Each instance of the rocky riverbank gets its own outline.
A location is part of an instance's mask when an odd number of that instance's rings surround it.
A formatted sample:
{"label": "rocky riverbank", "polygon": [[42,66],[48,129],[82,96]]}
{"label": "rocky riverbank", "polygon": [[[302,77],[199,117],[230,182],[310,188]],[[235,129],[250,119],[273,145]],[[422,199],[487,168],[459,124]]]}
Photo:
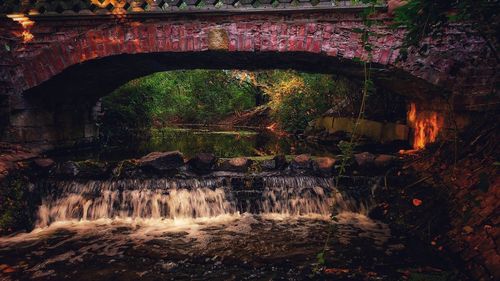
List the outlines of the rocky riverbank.
{"label": "rocky riverbank", "polygon": [[[189,159],[185,158],[180,152],[154,152],[138,159],[132,159],[116,162],[92,161],[67,161],[54,164],[49,171],[49,177],[69,179],[73,178],[88,179],[132,178],[169,177],[208,177],[227,174],[253,174],[262,173],[291,176],[302,175],[325,177],[330,177],[338,174],[339,160],[331,157],[313,157],[305,154],[293,156],[280,155],[272,157],[254,157],[218,158],[208,153],[200,153]],[[348,166],[351,173],[357,174],[362,172],[366,175],[379,174],[393,165],[399,160],[396,156],[382,154],[376,155],[366,152],[354,155]]]}
{"label": "rocky riverbank", "polygon": [[161,178],[182,179],[225,178],[227,186],[234,190],[259,190],[263,177],[279,176],[288,177],[309,176],[338,179],[339,185],[355,190],[363,197],[371,197],[375,204],[368,216],[388,223],[395,233],[411,234],[417,239],[432,247],[444,257],[455,257],[455,263],[464,265],[472,278],[479,280],[494,280],[499,277],[498,252],[498,204],[499,200],[497,168],[494,164],[494,158],[464,158],[452,169],[440,157],[451,152],[442,147],[415,154],[403,155],[374,154],[366,152],[356,154],[348,161],[347,170],[342,177],[337,178],[340,160],[333,157],[312,157],[308,155],[261,157],[217,158],[212,154],[202,153],[188,159],[179,152],[155,152],[140,158],[120,161],[55,161],[18,146],[4,146],[0,158],[1,176],[0,182],[1,218],[1,233],[5,234],[33,228],[33,216],[45,190],[36,187],[36,183],[43,181],[134,180]]}

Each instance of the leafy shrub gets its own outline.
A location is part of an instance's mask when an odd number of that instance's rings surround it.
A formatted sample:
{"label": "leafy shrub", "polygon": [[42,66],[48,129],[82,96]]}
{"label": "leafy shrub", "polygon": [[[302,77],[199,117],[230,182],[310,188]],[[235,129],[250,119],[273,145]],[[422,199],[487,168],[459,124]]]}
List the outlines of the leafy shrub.
{"label": "leafy shrub", "polygon": [[182,71],[161,72],[131,81],[104,98],[102,102],[104,114],[102,118],[102,132],[107,139],[111,138],[113,143],[144,135],[155,124],[162,126],[169,123],[183,122],[188,123],[209,123],[221,118],[233,112],[247,109],[255,106],[255,95],[250,91],[227,71],[200,70]]}

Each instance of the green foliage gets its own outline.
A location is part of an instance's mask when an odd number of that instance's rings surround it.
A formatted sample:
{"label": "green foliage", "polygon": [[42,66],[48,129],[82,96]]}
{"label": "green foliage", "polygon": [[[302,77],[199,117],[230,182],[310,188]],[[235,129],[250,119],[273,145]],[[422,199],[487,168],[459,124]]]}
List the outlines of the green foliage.
{"label": "green foliage", "polygon": [[317,260],[318,264],[323,265],[325,264],[325,257],[324,252],[321,252],[317,254]]}
{"label": "green foliage", "polygon": [[28,183],[22,176],[10,176],[0,183],[0,233],[9,233],[18,230],[31,228],[33,221],[29,200]]}
{"label": "green foliage", "polygon": [[228,72],[224,71],[198,70],[180,71],[162,72],[134,80],[121,87],[103,99],[103,109],[105,113],[102,119],[102,130],[104,135],[111,138],[115,136],[124,139],[137,135],[144,135],[155,124],[162,126],[167,123],[177,122],[192,123],[209,123],[233,112],[240,111],[253,107],[255,103],[254,93],[250,91]]}
{"label": "green foliage", "polygon": [[347,88],[344,84],[345,81],[335,79],[330,75],[303,73],[289,70],[287,71],[267,71],[256,74],[256,83],[262,87],[264,92],[269,98],[272,111],[272,117],[280,126],[284,130],[289,131],[302,130],[306,128],[309,122],[319,117],[334,105],[336,99],[340,96],[344,96]]}
{"label": "green foliage", "polygon": [[334,105],[339,98],[348,95],[349,87],[345,85],[347,81],[335,79],[330,75],[302,73],[294,71],[267,71],[254,73],[248,72],[215,71],[205,70],[193,70],[191,71],[176,71],[156,73],[149,76],[134,80],[121,87],[103,99],[103,109],[105,113],[102,119],[102,132],[106,137],[127,142],[137,136],[148,136],[151,127],[161,127],[173,123],[213,123],[232,113],[241,111],[254,107],[258,98],[269,101],[272,109],[272,118],[284,129],[288,131],[301,130],[305,129],[309,122],[320,116]]}
{"label": "green foliage", "polygon": [[[338,149],[339,147],[341,153],[338,157],[340,158],[340,165],[336,166],[338,170],[339,175],[344,175],[348,167],[349,163],[353,157],[356,144],[356,143],[353,142],[341,141],[338,144]],[[338,182],[338,177],[337,180]]]}

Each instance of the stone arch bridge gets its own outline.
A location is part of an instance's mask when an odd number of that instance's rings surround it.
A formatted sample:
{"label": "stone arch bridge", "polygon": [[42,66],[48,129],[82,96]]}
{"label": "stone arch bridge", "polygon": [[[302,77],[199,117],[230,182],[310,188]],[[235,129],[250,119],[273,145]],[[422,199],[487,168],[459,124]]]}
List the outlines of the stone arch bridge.
{"label": "stone arch bridge", "polygon": [[[0,9],[0,85],[0,138],[5,141],[35,145],[47,148],[79,142],[94,138],[97,133],[92,121],[92,109],[97,100],[129,80],[158,71],[197,68],[224,69],[265,69],[286,68],[325,73],[337,73],[362,79],[364,70],[358,61],[369,59],[362,45],[358,30],[364,26],[359,14],[365,7],[348,1],[320,0],[102,0],[19,0],[5,2]],[[427,106],[431,105],[443,108],[443,102],[429,103],[434,99],[442,99],[452,96],[451,102],[456,111],[490,110],[499,108],[495,85],[498,81],[498,63],[481,37],[458,26],[448,28],[442,38],[425,41],[420,48],[414,48],[406,55],[402,56],[399,50],[406,31],[391,28],[391,19],[383,4],[377,7],[377,23],[371,28],[373,49],[370,60],[374,79],[378,86],[393,92],[405,95]]]}

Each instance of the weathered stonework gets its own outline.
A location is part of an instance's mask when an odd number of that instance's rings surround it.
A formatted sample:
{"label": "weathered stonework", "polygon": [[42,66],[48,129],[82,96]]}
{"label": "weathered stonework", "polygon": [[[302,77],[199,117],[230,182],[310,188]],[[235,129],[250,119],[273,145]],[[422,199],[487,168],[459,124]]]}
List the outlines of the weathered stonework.
{"label": "weathered stonework", "polygon": [[[21,25],[7,18],[0,19],[1,44],[9,47],[0,49],[0,86],[1,98],[0,115],[5,116],[0,125],[1,139],[12,142],[35,143],[45,145],[73,144],[82,140],[90,140],[98,133],[93,126],[91,110],[97,100],[129,80],[155,72],[173,69],[206,68],[228,69],[233,68],[259,69],[288,68],[327,73],[336,73],[362,78],[362,66],[355,60],[367,58],[358,33],[353,30],[364,27],[357,9],[341,9],[324,11],[297,11],[277,13],[229,13],[171,14],[162,16],[143,14],[135,16],[71,16],[65,17],[31,16],[34,24],[30,29],[33,39],[23,44]],[[400,59],[398,50],[405,31],[389,29],[390,19],[385,13],[379,13],[381,24],[373,27],[372,73],[377,85],[392,91],[425,101],[431,97],[442,99],[454,94],[452,103],[456,111],[496,109],[499,100],[495,87],[499,80],[498,64],[482,39],[473,33],[467,34],[451,26],[442,38],[425,42],[421,50],[411,50],[405,60]]]}
{"label": "weathered stonework", "polygon": [[229,49],[229,41],[227,33],[224,29],[213,29],[209,31],[208,36],[208,48],[209,50],[222,51],[228,51]]}

